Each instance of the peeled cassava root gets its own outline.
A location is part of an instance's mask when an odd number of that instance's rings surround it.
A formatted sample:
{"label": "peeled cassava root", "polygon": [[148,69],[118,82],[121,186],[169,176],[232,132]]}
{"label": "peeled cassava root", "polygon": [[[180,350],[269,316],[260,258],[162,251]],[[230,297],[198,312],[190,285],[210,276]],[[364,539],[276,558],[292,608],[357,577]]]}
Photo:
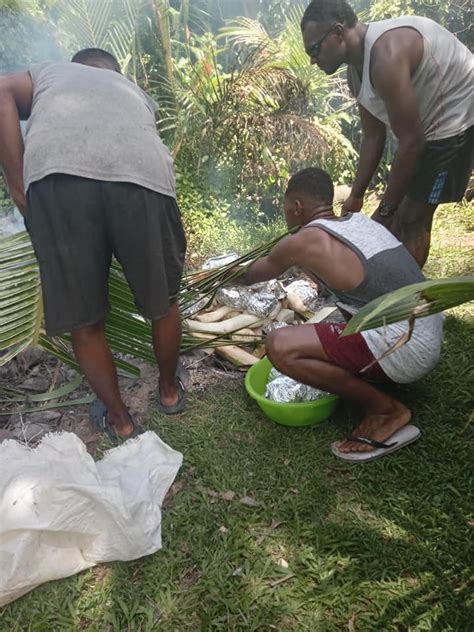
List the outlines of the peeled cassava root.
{"label": "peeled cassava root", "polygon": [[202,322],[195,320],[188,319],[184,321],[191,331],[221,335],[233,333],[240,329],[255,326],[262,323],[263,319],[261,317],[248,314],[238,314],[240,315],[218,322]]}
{"label": "peeled cassava root", "polygon": [[210,323],[217,322],[221,320],[226,317],[229,313],[234,311],[234,308],[226,306],[222,306],[212,311],[198,314],[194,317],[199,321],[205,323]]}
{"label": "peeled cassava root", "polygon": [[219,355],[233,363],[234,365],[242,367],[251,366],[259,361],[259,358],[239,347],[232,345],[226,345],[228,346],[217,347],[216,351]]}

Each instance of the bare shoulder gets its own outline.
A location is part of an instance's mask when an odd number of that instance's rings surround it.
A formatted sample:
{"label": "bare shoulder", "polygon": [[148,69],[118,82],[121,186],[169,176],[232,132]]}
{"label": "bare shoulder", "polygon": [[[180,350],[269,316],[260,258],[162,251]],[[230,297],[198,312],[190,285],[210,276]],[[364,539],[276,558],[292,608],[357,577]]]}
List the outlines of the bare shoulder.
{"label": "bare shoulder", "polygon": [[325,252],[330,245],[332,237],[326,230],[316,226],[308,226],[301,229],[298,234],[300,238],[298,245],[301,251],[312,256],[316,254]]}
{"label": "bare shoulder", "polygon": [[405,60],[409,62],[412,67],[420,63],[423,53],[424,48],[422,35],[414,28],[408,26],[404,26],[389,30],[382,34],[373,45],[371,57],[371,70],[379,69],[382,73],[392,66]]}

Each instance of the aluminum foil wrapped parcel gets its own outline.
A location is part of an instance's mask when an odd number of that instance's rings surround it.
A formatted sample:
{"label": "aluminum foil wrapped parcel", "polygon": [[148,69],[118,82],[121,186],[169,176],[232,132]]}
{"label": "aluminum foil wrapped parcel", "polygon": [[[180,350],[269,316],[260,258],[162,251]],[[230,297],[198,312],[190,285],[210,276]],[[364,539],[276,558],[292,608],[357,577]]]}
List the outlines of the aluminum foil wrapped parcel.
{"label": "aluminum foil wrapped parcel", "polygon": [[309,311],[315,312],[318,308],[319,305],[318,300],[318,292],[316,287],[304,279],[298,279],[287,285],[285,289],[287,293],[294,293],[299,297],[306,308]]}
{"label": "aluminum foil wrapped parcel", "polygon": [[227,253],[222,255],[213,257],[205,261],[202,267],[203,270],[207,270],[217,268],[223,266],[232,262],[238,259],[239,255],[234,252],[230,252],[232,253]]}
{"label": "aluminum foil wrapped parcel", "polygon": [[298,382],[272,368],[269,374],[265,395],[266,398],[281,403],[288,403],[305,402],[318,400],[330,394],[321,390]]}
{"label": "aluminum foil wrapped parcel", "polygon": [[251,314],[265,318],[270,316],[279,306],[279,301],[277,297],[274,293],[262,292],[254,293],[249,288],[241,286],[230,286],[221,288],[216,292],[216,299],[218,303],[241,310],[243,310]]}

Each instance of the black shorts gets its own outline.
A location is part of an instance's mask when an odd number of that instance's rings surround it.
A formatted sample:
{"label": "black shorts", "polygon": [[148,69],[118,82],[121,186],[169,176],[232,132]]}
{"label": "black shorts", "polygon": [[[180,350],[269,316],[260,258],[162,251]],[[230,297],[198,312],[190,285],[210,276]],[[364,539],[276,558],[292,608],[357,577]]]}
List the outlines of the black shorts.
{"label": "black shorts", "polygon": [[434,141],[428,141],[420,161],[417,172],[411,182],[407,196],[415,200],[437,205],[441,203],[462,201],[472,173],[474,153],[474,126],[456,136]]}
{"label": "black shorts", "polygon": [[72,331],[104,320],[110,308],[108,298],[108,279],[112,255],[120,262],[135,299],[138,311],[151,320],[163,318],[169,310],[170,300],[177,296],[180,286],[186,248],[186,242],[179,209],[173,198],[131,183],[100,181],[62,174],[54,174],[31,184],[28,190],[28,205],[25,220],[39,263],[44,301],[46,332],[52,336]]}

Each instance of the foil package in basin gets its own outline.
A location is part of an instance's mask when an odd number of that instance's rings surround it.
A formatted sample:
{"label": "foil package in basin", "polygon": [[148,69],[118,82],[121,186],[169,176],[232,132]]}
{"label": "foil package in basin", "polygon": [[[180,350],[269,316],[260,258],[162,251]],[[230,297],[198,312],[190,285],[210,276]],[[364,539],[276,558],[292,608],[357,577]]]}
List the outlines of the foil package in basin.
{"label": "foil package in basin", "polygon": [[319,389],[300,383],[272,368],[269,374],[269,378],[266,389],[265,397],[271,400],[282,403],[289,403],[304,402],[317,400],[328,395],[328,393]]}
{"label": "foil package in basin", "polygon": [[253,293],[248,288],[239,286],[220,288],[216,294],[216,299],[220,304],[239,309],[263,318],[267,317],[278,307],[278,299],[274,294],[260,293]]}
{"label": "foil package in basin", "polygon": [[287,292],[294,292],[301,300],[309,312],[310,311],[315,312],[318,308],[318,290],[308,282],[303,279],[299,279],[291,283],[285,288]]}
{"label": "foil package in basin", "polygon": [[213,257],[205,261],[202,267],[203,270],[207,270],[217,268],[224,265],[228,264],[238,259],[239,255],[234,252],[230,252],[232,253],[227,253],[219,256]]}

